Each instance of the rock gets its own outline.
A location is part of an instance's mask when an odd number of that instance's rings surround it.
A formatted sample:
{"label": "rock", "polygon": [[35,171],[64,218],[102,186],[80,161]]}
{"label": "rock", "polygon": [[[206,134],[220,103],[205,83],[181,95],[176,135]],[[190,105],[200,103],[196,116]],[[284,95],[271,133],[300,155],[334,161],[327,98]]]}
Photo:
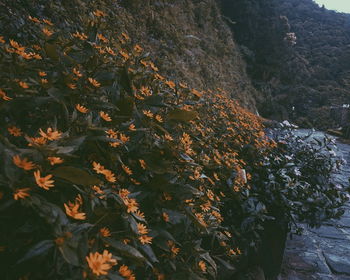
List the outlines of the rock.
{"label": "rock", "polygon": [[349,275],[350,277],[350,257],[347,257],[335,255],[327,253],[324,253],[324,255],[326,259],[327,264],[328,264],[332,271],[336,272],[334,273]]}

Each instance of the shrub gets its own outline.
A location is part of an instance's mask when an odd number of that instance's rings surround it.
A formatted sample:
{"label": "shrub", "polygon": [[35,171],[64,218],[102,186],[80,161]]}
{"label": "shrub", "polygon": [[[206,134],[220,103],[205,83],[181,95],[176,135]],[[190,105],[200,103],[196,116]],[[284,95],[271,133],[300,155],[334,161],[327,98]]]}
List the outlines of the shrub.
{"label": "shrub", "polygon": [[[259,159],[276,145],[266,138],[259,118],[243,109],[226,93],[219,89],[203,91],[188,88],[184,83],[168,80],[159,73],[157,68],[139,45],[135,44],[126,32],[116,33],[105,25],[106,12],[96,10],[86,15],[85,27],[70,26],[62,30],[48,19],[31,16],[27,19],[25,40],[0,37],[0,63],[3,71],[0,75],[1,86],[0,121],[0,156],[3,163],[0,169],[1,253],[7,259],[1,264],[5,279],[46,279],[50,277],[57,279],[136,279],[162,279],[166,276],[171,279],[210,279],[216,277],[219,264],[233,271],[237,259],[240,254],[240,229],[223,224],[224,217],[221,213],[225,202],[230,201],[238,210],[249,195],[249,174],[245,174],[247,158],[254,165],[259,165]],[[245,150],[248,145],[256,152],[253,157]]]}

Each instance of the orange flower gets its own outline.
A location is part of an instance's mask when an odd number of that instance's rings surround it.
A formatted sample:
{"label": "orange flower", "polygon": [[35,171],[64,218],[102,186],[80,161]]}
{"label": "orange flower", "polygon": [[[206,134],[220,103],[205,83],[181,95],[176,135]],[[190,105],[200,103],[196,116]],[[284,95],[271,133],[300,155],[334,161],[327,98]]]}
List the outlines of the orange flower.
{"label": "orange flower", "polygon": [[75,107],[78,111],[84,114],[88,112],[88,109],[85,107],[79,104],[78,103]]}
{"label": "orange flower", "polygon": [[163,120],[161,116],[160,115],[156,115],[155,118],[158,122],[163,122]]}
{"label": "orange flower", "polygon": [[100,232],[101,236],[106,237],[110,237],[111,235],[110,230],[106,227],[104,227],[100,229]]}
{"label": "orange flower", "polygon": [[23,199],[30,196],[31,195],[27,192],[29,192],[30,188],[19,188],[21,189],[16,189],[14,193],[13,192],[13,196],[15,200],[22,199]]}
{"label": "orange flower", "polygon": [[28,16],[28,18],[32,21],[36,23],[40,23],[40,20],[35,17]]}
{"label": "orange flower", "polygon": [[0,90],[0,98],[1,98],[6,101],[8,101],[12,99],[11,97],[7,96],[5,92],[1,89]]}
{"label": "orange flower", "polygon": [[49,160],[51,165],[60,164],[64,162],[64,160],[59,157],[48,157],[48,161]]}
{"label": "orange flower", "polygon": [[127,166],[126,165],[122,165],[122,167],[126,174],[127,172],[128,175],[132,175],[133,173],[131,169]]}
{"label": "orange flower", "polygon": [[103,170],[102,174],[105,176],[106,180],[113,183],[116,182],[116,178],[114,173],[111,171],[106,169],[104,170]]}
{"label": "orange flower", "polygon": [[78,69],[74,68],[73,67],[73,72],[78,78],[79,76],[79,78],[83,76]]}
{"label": "orange flower", "polygon": [[106,113],[102,111],[100,111],[99,114],[101,118],[108,122],[112,121],[112,120],[108,114],[109,113]]}
{"label": "orange flower", "polygon": [[100,87],[101,84],[96,80],[92,78],[88,78],[88,80],[90,83],[91,84],[95,87]]}
{"label": "orange flower", "polygon": [[8,132],[12,135],[16,137],[18,137],[22,135],[23,134],[20,128],[15,127],[17,126],[11,126],[13,127],[8,127]]}
{"label": "orange flower", "polygon": [[94,274],[98,276],[101,275],[107,275],[109,270],[115,265],[118,264],[116,260],[112,258],[112,254],[110,253],[106,250],[105,251],[104,249],[103,254],[101,254],[97,252],[88,254],[90,255],[86,257],[86,259],[90,268]]}
{"label": "orange flower", "polygon": [[124,203],[127,207],[127,211],[128,213],[132,212],[130,213],[135,213],[138,209],[138,204],[136,200],[135,199],[131,199],[127,198],[129,199],[124,199]]}
{"label": "orange flower", "polygon": [[128,53],[124,50],[120,50],[119,53],[122,57],[123,57],[124,61],[128,60],[130,57]]}
{"label": "orange flower", "polygon": [[68,87],[72,89],[76,89],[78,87],[74,84],[70,83],[66,85],[68,86]]}
{"label": "orange flower", "polygon": [[143,235],[148,233],[148,229],[147,228],[144,224],[138,223],[137,222],[137,227],[139,234]]}
{"label": "orange flower", "polygon": [[119,274],[124,277],[128,280],[134,280],[135,278],[135,277],[132,272],[126,265],[122,265],[119,269]]}
{"label": "orange flower", "polygon": [[165,133],[164,138],[169,141],[173,141],[173,139],[171,135],[167,134],[166,135]]}
{"label": "orange flower", "polygon": [[48,80],[46,79],[41,79],[41,83],[43,84],[47,84],[48,82]]}
{"label": "orange flower", "polygon": [[145,244],[151,244],[152,242],[153,237],[152,239],[152,237],[145,235],[143,235],[138,238],[140,242],[144,245]]}
{"label": "orange flower", "polygon": [[104,42],[105,43],[107,43],[109,40],[101,34],[99,32],[97,35],[98,39]]}
{"label": "orange flower", "polygon": [[26,82],[20,81],[19,84],[22,88],[27,89],[29,88],[29,86]]}
{"label": "orange flower", "polygon": [[170,250],[173,255],[174,256],[175,256],[179,253],[180,249],[181,248],[177,248],[175,245],[174,241],[170,240],[168,240],[167,243],[168,247],[169,245]]}
{"label": "orange flower", "polygon": [[50,128],[47,128],[46,134],[40,127],[39,131],[40,135],[46,139],[53,141],[53,140],[57,140],[61,138],[62,133],[56,130],[56,131],[49,127]]}
{"label": "orange flower", "polygon": [[145,217],[144,213],[138,210],[134,213],[134,214],[138,216],[139,218],[144,219],[145,219]]}
{"label": "orange flower", "polygon": [[205,262],[201,260],[202,261],[199,261],[198,265],[200,269],[202,272],[206,272],[207,269],[206,264]]}
{"label": "orange flower", "polygon": [[144,110],[142,111],[144,115],[150,118],[153,118],[153,113],[149,110]]}
{"label": "orange flower", "polygon": [[4,44],[5,42],[4,37],[2,36],[0,36],[0,43]]}
{"label": "orange flower", "polygon": [[53,32],[46,28],[43,28],[42,31],[46,36],[50,37],[54,32]]}
{"label": "orange flower", "polygon": [[141,53],[143,50],[143,48],[137,44],[134,46],[134,49],[136,52]]}
{"label": "orange flower", "polygon": [[54,187],[54,180],[49,180],[54,176],[50,174],[44,177],[41,177],[40,171],[38,170],[34,172],[34,175],[37,185],[42,188],[46,190],[48,190],[53,187]]}
{"label": "orange flower", "polygon": [[81,204],[77,202],[73,203],[69,201],[68,204],[64,203],[65,210],[67,215],[73,218],[73,219],[80,220],[85,220],[86,218],[86,214],[83,212],[79,212],[79,207],[80,209]]}
{"label": "orange flower", "polygon": [[45,145],[47,143],[47,139],[43,137],[32,137],[34,138],[29,138],[30,142],[31,141],[28,145],[28,146],[32,146],[33,144],[38,145]]}
{"label": "orange flower", "polygon": [[134,131],[136,131],[135,125],[134,124],[130,124],[129,129],[129,130]]}
{"label": "orange flower", "polygon": [[123,32],[121,35],[123,36],[125,40],[129,40],[130,38],[127,34]]}
{"label": "orange flower", "polygon": [[47,24],[51,26],[53,26],[53,24],[50,20],[44,19],[42,21]]}
{"label": "orange flower", "polygon": [[163,219],[165,222],[169,222],[169,215],[167,213],[163,212],[162,215]]}
{"label": "orange flower", "polygon": [[39,71],[38,74],[40,77],[44,77],[48,75],[46,74],[48,73]]}
{"label": "orange flower", "polygon": [[88,38],[86,34],[77,32],[71,35],[74,36],[72,37],[79,38],[81,40],[86,40]]}
{"label": "orange flower", "polygon": [[145,161],[143,159],[139,159],[139,162],[142,169],[146,169],[147,166]]}
{"label": "orange flower", "polygon": [[97,9],[97,10],[93,12],[94,15],[98,17],[102,17],[107,15],[102,11]]}
{"label": "orange flower", "polygon": [[100,164],[94,161],[92,164],[93,164],[93,168],[97,174],[101,174],[103,173],[105,169],[104,166],[103,166]]}
{"label": "orange flower", "polygon": [[29,170],[31,170],[35,168],[35,164],[27,159],[27,158],[22,159],[18,156],[20,155],[15,155],[17,156],[13,156],[13,163],[18,167],[28,171]]}

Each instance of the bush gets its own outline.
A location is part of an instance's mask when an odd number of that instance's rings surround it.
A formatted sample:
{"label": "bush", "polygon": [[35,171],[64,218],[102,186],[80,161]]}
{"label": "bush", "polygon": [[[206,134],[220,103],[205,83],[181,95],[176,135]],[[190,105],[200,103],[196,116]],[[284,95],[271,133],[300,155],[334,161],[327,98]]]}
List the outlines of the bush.
{"label": "bush", "polygon": [[85,16],[85,27],[70,26],[62,30],[48,19],[29,16],[22,32],[31,35],[23,41],[1,37],[0,64],[5,71],[0,74],[1,88],[0,121],[0,156],[3,163],[0,170],[1,254],[7,258],[1,264],[4,279],[46,279],[50,277],[57,279],[136,279],[166,278],[205,279],[217,278],[218,265],[233,271],[240,253],[239,229],[224,225],[222,211],[225,201],[231,201],[238,209],[249,195],[249,174],[245,175],[246,145],[254,146],[256,159],[274,147],[274,142],[265,138],[259,118],[243,109],[226,93],[219,89],[203,91],[188,88],[184,83],[165,79],[139,45],[136,45],[125,31],[118,34],[106,27],[106,13],[98,9]]}

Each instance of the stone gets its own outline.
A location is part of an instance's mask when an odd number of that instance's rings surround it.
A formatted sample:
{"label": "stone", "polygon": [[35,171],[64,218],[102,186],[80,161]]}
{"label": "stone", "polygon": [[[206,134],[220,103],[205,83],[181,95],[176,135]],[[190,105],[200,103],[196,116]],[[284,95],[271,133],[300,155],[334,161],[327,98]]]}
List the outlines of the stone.
{"label": "stone", "polygon": [[350,275],[350,256],[346,257],[332,254],[328,253],[325,252],[324,255],[327,263],[333,272],[340,274]]}

